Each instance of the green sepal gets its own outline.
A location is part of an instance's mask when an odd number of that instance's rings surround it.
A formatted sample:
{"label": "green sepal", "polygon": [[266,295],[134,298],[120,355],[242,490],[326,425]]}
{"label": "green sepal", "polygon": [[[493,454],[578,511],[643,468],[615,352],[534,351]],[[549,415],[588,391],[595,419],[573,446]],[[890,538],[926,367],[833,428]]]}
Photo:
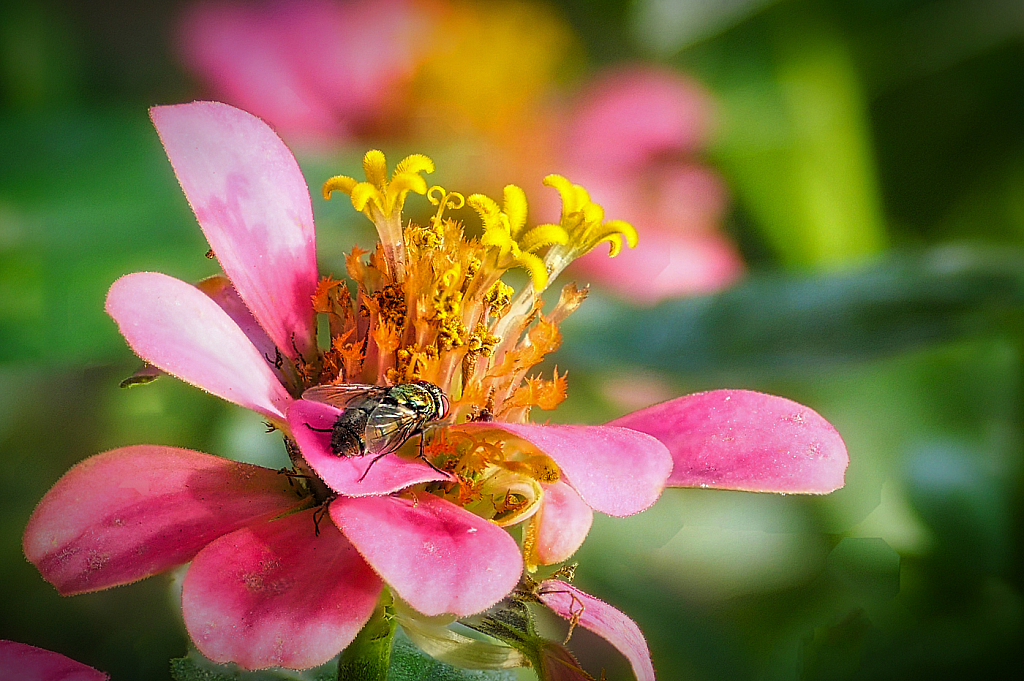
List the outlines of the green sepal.
{"label": "green sepal", "polygon": [[337,681],[387,681],[391,663],[392,645],[396,624],[391,606],[379,605],[369,620],[356,637],[354,641],[342,651],[338,664]]}
{"label": "green sepal", "polygon": [[510,598],[484,616],[478,623],[472,625],[474,629],[493,637],[515,648],[525,655],[535,669],[543,669],[542,650],[547,642],[537,633],[533,616],[525,602],[516,598]]}
{"label": "green sepal", "polygon": [[553,666],[563,667],[557,678],[570,678],[566,675],[566,670],[572,670],[575,678],[581,681],[593,681],[593,677],[583,670],[574,656],[565,646],[541,637],[537,632],[533,616],[527,603],[533,600],[531,595],[525,598],[517,597],[510,598],[481,618],[479,622],[470,626],[517,649],[528,659],[541,680],[548,679]]}
{"label": "green sepal", "polygon": [[434,659],[418,648],[408,638],[400,628],[394,639],[391,657],[391,667],[387,681],[515,681],[521,677],[511,670],[469,670],[444,663]]}

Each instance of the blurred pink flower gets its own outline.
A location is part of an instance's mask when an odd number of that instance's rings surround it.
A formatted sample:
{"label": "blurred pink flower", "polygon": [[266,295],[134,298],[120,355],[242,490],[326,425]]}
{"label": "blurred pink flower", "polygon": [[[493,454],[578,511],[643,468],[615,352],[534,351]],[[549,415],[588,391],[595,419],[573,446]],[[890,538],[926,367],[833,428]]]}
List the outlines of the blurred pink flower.
{"label": "blurred pink flower", "polygon": [[636,247],[610,259],[595,251],[577,261],[575,269],[628,299],[646,305],[671,297],[713,292],[733,283],[745,270],[736,247],[719,229],[727,203],[726,188],[717,173],[697,160],[700,152],[710,140],[714,115],[712,99],[699,84],[672,69],[636,65],[622,67],[598,76],[581,90],[565,118],[560,157],[565,171],[590,190],[610,213],[633,224],[641,237]]}
{"label": "blurred pink flower", "polygon": [[697,159],[711,137],[714,114],[711,98],[699,84],[671,69],[644,65],[622,66],[587,83],[561,119],[544,99],[574,43],[568,27],[546,7],[526,3],[480,4],[407,0],[267,0],[256,4],[217,1],[195,4],[179,21],[179,51],[186,66],[208,84],[213,95],[267,119],[285,138],[342,142],[373,132],[402,132],[408,125],[434,142],[454,144],[444,134],[475,135],[498,151],[499,163],[481,160],[473,178],[497,174],[539,179],[554,169],[586,186],[610,213],[634,224],[642,235],[637,247],[611,259],[592,252],[577,263],[576,270],[631,301],[649,305],[670,297],[714,292],[734,282],[745,270],[736,246],[719,230],[728,199],[721,177]]}
{"label": "blurred pink flower", "polygon": [[55,652],[29,645],[6,640],[0,640],[0,680],[5,681],[105,681],[109,679],[109,675]]}
{"label": "blurred pink flower", "polygon": [[[44,497],[30,519],[24,535],[24,554],[63,595],[126,584],[191,560],[182,594],[185,623],[199,650],[215,661],[233,661],[247,668],[306,668],[325,662],[350,643],[373,612],[384,583],[421,614],[467,616],[493,605],[516,588],[524,565],[520,547],[497,521],[513,489],[544,488],[514,519],[531,522],[523,550],[532,564],[551,564],[567,559],[583,542],[595,510],[619,517],[651,506],[667,485],[824,494],[842,485],[848,459],[842,440],[830,424],[811,410],[781,398],[744,391],[717,391],[670,400],[601,426],[544,426],[524,422],[529,410],[510,402],[521,423],[497,420],[439,425],[430,443],[463,442],[465,468],[445,472],[420,460],[386,455],[368,471],[367,459],[332,453],[327,432],[341,412],[332,406],[297,398],[308,385],[332,379],[306,373],[329,355],[316,346],[314,300],[319,300],[310,196],[297,164],[281,140],[259,118],[220,103],[196,102],[152,109],[152,117],[176,175],[227,278],[214,278],[196,287],[161,273],[134,273],[117,280],[108,294],[107,310],[136,354],[157,368],[261,414],[286,434],[303,486],[276,471],[173,447],[143,444],[99,454],[73,467]],[[545,337],[556,348],[557,323],[545,320],[530,328],[528,343],[506,345],[514,360],[494,365],[491,375],[506,380],[498,369],[506,363],[521,381]],[[595,603],[579,623],[606,636],[603,621],[623,622],[582,591],[576,598]],[[632,635],[612,640],[642,675],[651,662]],[[456,483],[491,484],[463,499]],[[368,370],[394,371],[379,354]],[[533,319],[532,307],[522,314],[522,329]],[[424,259],[424,271],[447,277]],[[464,387],[460,409],[473,406]],[[500,321],[517,330],[510,311]],[[387,338],[364,329],[376,345]],[[416,184],[403,175],[404,192]],[[560,613],[561,600],[547,604]]]}
{"label": "blurred pink flower", "polygon": [[371,129],[375,130],[401,106],[403,90],[417,65],[418,55],[428,44],[420,39],[431,20],[424,3],[413,0],[264,0],[260,2],[200,2],[183,14],[178,27],[178,48],[185,65],[207,83],[213,95],[264,118],[287,137],[343,141]]}

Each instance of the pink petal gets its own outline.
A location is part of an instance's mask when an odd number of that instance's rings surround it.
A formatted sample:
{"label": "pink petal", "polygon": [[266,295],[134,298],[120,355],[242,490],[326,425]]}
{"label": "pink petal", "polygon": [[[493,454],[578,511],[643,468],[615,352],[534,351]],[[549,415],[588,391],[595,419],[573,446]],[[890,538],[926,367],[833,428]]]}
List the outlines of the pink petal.
{"label": "pink petal", "polygon": [[318,0],[293,0],[282,4],[292,30],[277,30],[287,45],[287,60],[317,94],[329,101],[338,116],[355,125],[370,123],[374,117],[385,117],[390,109],[395,117],[403,114],[398,103],[403,99],[402,83],[412,77],[418,55],[427,47],[421,38],[433,29],[426,14],[437,9],[410,0],[357,0],[341,3]]}
{"label": "pink petal", "polygon": [[141,358],[165,371],[216,395],[281,422],[291,399],[272,368],[273,356],[265,357],[221,307],[193,286],[163,274],[143,272],[124,276],[112,285],[106,300],[106,309],[131,347]]}
{"label": "pink petal", "polygon": [[426,13],[431,9],[420,3],[403,0],[358,0],[341,3],[321,0],[286,0],[252,5],[223,2],[201,3],[187,10],[179,27],[179,51],[185,64],[205,80],[224,100],[266,119],[284,136],[340,139],[354,134],[368,123],[378,125],[402,104],[401,87],[411,77],[419,54],[426,46],[420,38],[431,30]]}
{"label": "pink petal", "polygon": [[0,679],[14,681],[105,681],[110,678],[107,674],[55,652],[17,642],[2,640],[0,644]]}
{"label": "pink petal", "polygon": [[523,566],[518,546],[509,534],[495,525],[445,500],[426,493],[417,493],[414,498],[384,497],[338,498],[331,503],[330,512],[332,519],[371,565],[398,594],[417,610],[429,616],[447,613],[464,616],[482,611],[510,593],[518,582]]}
{"label": "pink petal", "polygon": [[241,297],[281,351],[294,359],[294,346],[305,356],[315,351],[315,322],[311,300],[318,281],[313,220],[309,194],[303,177],[289,149],[265,123],[244,111],[216,102],[195,102],[188,104],[154,107],[150,113],[177,177],[220,264]]}
{"label": "pink petal", "polygon": [[374,463],[375,455],[355,456],[338,456],[332,452],[330,444],[331,432],[319,432],[313,429],[331,429],[342,412],[333,406],[308,400],[297,400],[291,406],[287,413],[290,430],[306,461],[327,486],[337,493],[352,497],[389,494],[423,482],[449,480],[451,476],[436,470],[421,460],[403,458],[395,454],[387,454]]}
{"label": "pink petal", "polygon": [[182,602],[184,621],[192,639],[202,653],[216,662],[235,662],[248,670],[277,666],[300,670],[325,663],[352,641],[374,610],[382,584],[353,547],[329,521],[319,522],[319,537],[315,533],[313,509],[267,522],[257,523],[227,535],[210,544],[195,557],[184,579]]}
{"label": "pink petal", "polygon": [[683,397],[631,413],[610,423],[651,434],[666,444],[676,462],[668,485],[682,487],[708,487],[760,492],[827,493],[843,486],[845,470],[849,460],[843,440],[833,426],[811,409],[784,398],[743,390],[718,390]]}
{"label": "pink petal", "polygon": [[537,675],[544,681],[593,681],[593,677],[583,671],[575,657],[561,644],[550,641],[544,641],[541,647],[541,669]]}
{"label": "pink petal", "polygon": [[609,426],[579,426],[518,424],[491,422],[463,424],[456,427],[465,430],[496,429],[510,433],[534,445],[557,463],[565,479],[593,509],[615,516],[625,516],[637,513],[651,506],[660,495],[672,469],[672,459],[665,447],[654,438],[629,429]]}
{"label": "pink petal", "polygon": [[565,619],[576,620],[578,624],[606,639],[627,658],[638,681],[654,681],[655,675],[646,641],[638,626],[622,612],[566,583],[558,580],[545,580],[540,586],[537,593],[544,604]]}
{"label": "pink petal", "polygon": [[188,450],[151,445],[137,445],[98,454],[74,466],[45,495],[28,521],[23,542],[24,554],[63,595],[97,590],[135,581],[190,560],[204,545],[257,519],[278,514],[299,502],[286,477],[267,469]]}
{"label": "pink petal", "polygon": [[544,493],[543,502],[539,512],[535,515],[533,521],[536,532],[532,560],[541,565],[550,565],[567,560],[582,544],[592,524],[593,512],[572,487],[558,480],[555,484],[543,485]]}
{"label": "pink petal", "polygon": [[635,248],[625,249],[614,258],[609,258],[606,248],[596,248],[572,264],[579,277],[590,279],[633,303],[653,304],[669,298],[714,292],[731,284],[742,275],[744,268],[738,249],[719,229],[728,201],[724,181],[708,168],[680,161],[660,161],[639,167],[631,172],[609,172],[608,168],[585,167],[573,172],[574,181],[582,183],[605,209],[607,215],[630,222],[638,230],[639,240]]}

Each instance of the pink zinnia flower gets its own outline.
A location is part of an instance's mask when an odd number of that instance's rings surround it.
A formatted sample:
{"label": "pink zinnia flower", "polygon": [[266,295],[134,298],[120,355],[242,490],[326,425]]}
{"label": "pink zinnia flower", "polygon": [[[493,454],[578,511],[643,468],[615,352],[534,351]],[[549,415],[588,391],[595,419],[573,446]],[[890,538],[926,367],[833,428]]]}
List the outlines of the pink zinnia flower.
{"label": "pink zinnia flower", "polygon": [[6,640],[0,640],[0,681],[108,681],[109,675],[55,652],[25,644]]}
{"label": "pink zinnia flower", "polygon": [[[780,398],[744,391],[718,391],[671,400],[602,426],[542,426],[527,422],[532,407],[554,408],[565,396],[566,376],[526,377],[529,370],[559,345],[558,323],[584,300],[585,292],[568,285],[550,315],[541,314],[540,292],[575,258],[605,240],[616,246],[631,226],[610,220],[580,187],[557,175],[546,180],[564,199],[560,223],[527,227],[525,194],[507,186],[502,205],[483,195],[463,196],[427,186],[421,175],[434,169],[430,158],[408,156],[388,179],[383,153],[369,151],[364,160],[367,182],[341,176],[328,180],[323,192],[344,191],[376,225],[382,241],[367,261],[357,249],[347,260],[356,298],[342,281],[317,277],[310,198],[298,166],[280,139],[261,120],[224,104],[199,102],[153,109],[152,117],[186,196],[226,276],[194,286],[162,274],[137,272],[112,285],[106,307],[137,354],[155,367],[259,413],[283,432],[294,469],[287,474],[179,448],[142,444],[97,455],[73,467],[40,502],[25,531],[24,553],[63,595],[128,583],[190,561],[181,596],[185,623],[196,646],[211,659],[252,669],[274,666],[305,668],[324,663],[349,644],[381,603],[391,603],[399,622],[430,640],[428,616],[478,614],[514,592],[524,572],[571,557],[588,532],[594,510],[617,516],[635,514],[653,504],[666,484],[822,494],[842,485],[848,455],[836,431],[814,411]],[[428,380],[444,392],[452,408],[434,418],[429,433],[380,458],[335,451],[330,431],[342,410],[301,396],[311,386],[339,383],[390,386]],[[537,598],[559,614],[602,635],[626,655],[640,680],[654,677],[644,638],[627,616],[568,585],[548,579],[536,591]],[[439,209],[426,226],[404,225],[400,214],[409,191],[428,195]],[[469,202],[483,221],[483,236],[472,240],[443,213]],[[525,268],[531,279],[517,295],[500,278],[509,267]],[[314,342],[317,313],[327,316],[331,344],[324,350]],[[525,523],[522,548],[503,528]]]}

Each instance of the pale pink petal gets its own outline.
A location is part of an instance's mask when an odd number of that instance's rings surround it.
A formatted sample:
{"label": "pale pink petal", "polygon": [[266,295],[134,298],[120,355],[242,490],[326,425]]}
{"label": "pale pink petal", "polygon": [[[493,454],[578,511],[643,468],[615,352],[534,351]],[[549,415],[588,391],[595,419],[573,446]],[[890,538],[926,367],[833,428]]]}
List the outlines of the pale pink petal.
{"label": "pale pink petal", "polygon": [[183,617],[192,640],[203,654],[217,662],[234,662],[249,670],[277,666],[300,670],[325,663],[352,641],[373,612],[383,584],[352,546],[328,520],[320,521],[318,537],[312,509],[267,522],[256,523],[227,535],[210,544],[195,557],[185,577],[182,595]]}
{"label": "pale pink petal", "polygon": [[676,462],[668,485],[683,487],[707,487],[760,492],[827,493],[843,486],[845,470],[849,460],[845,445],[835,428],[813,410],[785,398],[744,390],[717,390],[683,397],[637,411],[615,420],[610,423],[648,433],[665,443]]}
{"label": "pale pink petal", "polygon": [[425,493],[418,493],[412,498],[386,497],[338,498],[331,503],[329,515],[370,564],[398,594],[417,610],[429,616],[447,613],[464,616],[482,611],[510,593],[520,579],[523,563],[517,543],[503,529],[441,498]]}
{"label": "pale pink petal", "polygon": [[294,347],[306,356],[315,350],[315,323],[311,300],[318,281],[312,209],[306,183],[292,154],[276,134],[261,120],[243,111],[217,102],[197,102],[151,108],[152,118],[179,181],[220,264],[240,296],[280,350],[294,359]]}
{"label": "pale pink petal", "polygon": [[370,454],[363,456],[339,456],[333,453],[330,445],[331,433],[325,431],[332,428],[342,411],[327,404],[306,400],[298,400],[291,405],[287,414],[290,430],[306,461],[327,486],[337,493],[349,496],[360,496],[389,494],[419,483],[434,481],[448,480],[452,477],[435,469],[420,459],[408,459],[393,453],[384,456],[374,462],[376,455]]}
{"label": "pale pink petal", "polygon": [[12,641],[0,640],[0,680],[5,681],[107,681],[109,675],[55,652]]}
{"label": "pale pink petal", "polygon": [[638,626],[626,615],[606,603],[583,592],[571,585],[558,580],[546,580],[541,583],[537,593],[544,604],[565,619],[571,620],[607,640],[627,658],[638,681],[654,681],[655,675],[647,643]]}
{"label": "pale pink petal", "polygon": [[63,595],[92,591],[135,581],[190,560],[205,544],[254,520],[283,512],[300,501],[283,475],[271,470],[184,449],[151,445],[139,445],[114,450],[91,457],[71,468],[45,495],[28,521],[23,542],[24,554]]}
{"label": "pale pink petal", "polygon": [[655,156],[694,151],[706,143],[710,134],[713,111],[710,97],[701,86],[673,70],[654,67],[627,66],[601,76],[579,96],[579,104],[570,120],[566,138],[566,153],[570,164],[580,168],[609,166],[623,170],[645,163]]}
{"label": "pale pink petal", "polygon": [[668,164],[655,162],[650,168],[645,168],[639,179],[644,186],[642,202],[637,202],[637,196],[632,197],[632,210],[638,215],[647,215],[649,220],[665,228],[674,228],[680,231],[717,232],[730,200],[724,179],[712,169],[692,162],[676,161]]}
{"label": "pale pink petal", "polygon": [[136,354],[164,371],[227,400],[256,411],[282,423],[288,404],[293,400],[281,383],[272,366],[275,357],[263,355],[221,307],[195,287],[164,274],[143,272],[124,276],[112,285],[106,300],[106,311],[117,322],[121,332]]}
{"label": "pale pink petal", "polygon": [[401,87],[411,78],[419,54],[427,45],[418,38],[429,33],[427,8],[421,3],[398,0],[356,0],[342,3],[325,0],[283,0],[255,5],[221,2],[199,3],[185,12],[179,26],[179,51],[186,66],[205,80],[221,98],[265,119],[284,136],[340,140],[369,125],[378,126],[402,105]]}
{"label": "pale pink petal", "polygon": [[239,327],[260,353],[264,357],[273,359],[276,355],[276,346],[257,321],[231,284],[230,280],[225,275],[214,275],[197,283],[196,287],[218,304]]}
{"label": "pale pink petal", "polygon": [[573,488],[565,483],[559,481],[552,484],[543,484],[544,494],[542,506],[532,521],[536,530],[532,559],[538,564],[549,565],[567,560],[582,544],[592,524],[593,512]]}
{"label": "pale pink petal", "polygon": [[644,510],[654,503],[660,495],[672,469],[672,458],[664,446],[654,438],[633,430],[617,427],[520,424],[489,422],[461,424],[458,429],[475,430],[498,429],[526,440],[554,460],[558,465],[564,478],[593,509],[615,516],[628,516]]}
{"label": "pale pink petal", "polygon": [[609,259],[607,248],[596,248],[573,263],[574,274],[584,282],[591,281],[634,303],[649,305],[670,298],[714,292],[728,286],[741,276],[745,268],[736,245],[719,231],[721,218],[728,202],[723,181],[709,169],[691,164],[674,162],[641,167],[632,174],[608,172],[608,168],[585,168],[573,175],[574,181],[582,183],[594,199],[604,207],[607,215],[630,222],[638,230],[638,245]]}

